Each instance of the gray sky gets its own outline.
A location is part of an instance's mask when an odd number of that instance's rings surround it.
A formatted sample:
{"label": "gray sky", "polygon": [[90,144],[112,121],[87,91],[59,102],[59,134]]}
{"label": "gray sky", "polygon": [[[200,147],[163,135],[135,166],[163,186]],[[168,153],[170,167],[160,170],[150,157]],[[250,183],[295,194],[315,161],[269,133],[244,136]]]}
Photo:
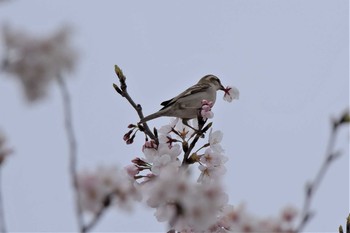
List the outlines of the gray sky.
{"label": "gray sky", "polygon": [[[75,73],[68,77],[73,100],[75,126],[79,142],[79,164],[81,168],[93,168],[97,165],[114,163],[123,166],[136,156],[141,156],[142,136],[131,146],[124,145],[122,138],[128,124],[137,121],[137,116],[128,104],[112,89],[112,82],[117,82],[112,66],[117,63],[127,76],[130,92],[136,101],[143,105],[145,115],[159,110],[159,103],[176,95],[185,88],[197,82],[199,78],[208,73],[216,74],[225,85],[234,85],[240,89],[240,100],[230,104],[222,100],[222,93],[218,93],[218,100],[214,109],[214,128],[224,131],[223,146],[229,158],[225,183],[232,205],[245,202],[249,211],[261,216],[277,216],[282,207],[288,204],[301,208],[303,199],[305,182],[314,177],[323,159],[330,129],[328,120],[349,106],[349,86],[348,1],[343,0],[245,1],[143,1],[22,1],[18,0],[0,4],[0,22],[10,22],[12,26],[26,29],[34,34],[43,35],[54,31],[63,24],[72,24],[75,30],[74,42],[80,51],[80,61]],[[62,122],[62,104],[57,87],[51,88],[49,98],[33,106],[27,105],[20,91],[19,83],[1,73],[0,98],[0,127],[4,130],[16,152],[4,167],[3,184],[6,215],[9,231],[75,231],[76,227],[67,164],[67,145]],[[349,211],[349,178],[348,133],[344,128],[340,133],[338,146],[345,154],[334,163],[317,193],[312,206],[316,215],[307,227],[306,231],[336,231],[339,225],[344,223]],[[95,231],[164,231],[164,224],[156,222],[152,211],[141,205],[131,215],[111,210],[96,228]],[[151,126],[160,126],[167,123],[167,118],[151,121]]]}

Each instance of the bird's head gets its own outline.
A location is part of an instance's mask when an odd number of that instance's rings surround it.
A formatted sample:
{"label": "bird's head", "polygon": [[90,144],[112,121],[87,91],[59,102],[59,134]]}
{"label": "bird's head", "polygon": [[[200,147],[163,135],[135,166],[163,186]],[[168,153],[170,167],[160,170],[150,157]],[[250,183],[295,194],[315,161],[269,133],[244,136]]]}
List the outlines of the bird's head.
{"label": "bird's head", "polygon": [[198,83],[207,83],[214,86],[216,89],[217,90],[222,90],[224,91],[225,89],[223,85],[221,83],[220,79],[214,75],[210,75],[212,74],[208,75],[207,75],[200,79]]}

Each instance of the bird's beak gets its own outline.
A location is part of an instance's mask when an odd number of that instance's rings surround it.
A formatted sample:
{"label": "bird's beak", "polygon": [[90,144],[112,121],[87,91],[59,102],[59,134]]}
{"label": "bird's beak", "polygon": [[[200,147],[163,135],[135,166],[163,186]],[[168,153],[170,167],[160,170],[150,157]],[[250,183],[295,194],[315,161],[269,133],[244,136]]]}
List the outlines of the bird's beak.
{"label": "bird's beak", "polygon": [[225,91],[225,87],[221,84],[220,85],[220,90]]}

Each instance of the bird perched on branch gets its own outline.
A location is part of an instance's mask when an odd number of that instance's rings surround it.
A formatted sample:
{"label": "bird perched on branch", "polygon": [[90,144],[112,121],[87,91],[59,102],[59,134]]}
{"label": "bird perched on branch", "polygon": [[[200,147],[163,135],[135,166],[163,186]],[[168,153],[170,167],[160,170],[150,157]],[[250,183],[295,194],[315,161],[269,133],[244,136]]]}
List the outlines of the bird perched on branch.
{"label": "bird perched on branch", "polygon": [[183,92],[177,96],[169,100],[163,102],[160,104],[164,107],[158,111],[143,118],[139,123],[144,123],[150,120],[160,117],[164,116],[173,117],[177,117],[182,119],[184,124],[188,125],[187,121],[194,118],[197,118],[199,109],[202,107],[202,101],[204,100],[211,101],[214,105],[216,98],[216,93],[219,89],[225,91],[224,87],[221,83],[218,77],[211,75],[206,75],[198,81],[198,83],[187,89]]}

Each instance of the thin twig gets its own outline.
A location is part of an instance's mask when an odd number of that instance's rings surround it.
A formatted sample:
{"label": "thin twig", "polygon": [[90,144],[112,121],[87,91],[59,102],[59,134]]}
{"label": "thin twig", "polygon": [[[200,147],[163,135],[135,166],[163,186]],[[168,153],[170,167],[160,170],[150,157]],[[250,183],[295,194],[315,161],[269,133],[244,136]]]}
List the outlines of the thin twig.
{"label": "thin twig", "polygon": [[204,122],[201,116],[202,115],[198,115],[198,129],[195,133],[196,135],[194,139],[192,141],[190,145],[185,151],[182,163],[182,166],[186,166],[189,162],[189,158],[191,153],[197,142],[207,130],[211,128],[212,124],[212,122],[208,123],[204,128],[205,120]]}
{"label": "thin twig", "polygon": [[2,167],[0,167],[0,232],[4,232],[3,233],[7,232],[6,226],[5,215],[3,203],[2,190],[3,192],[2,187]]}
{"label": "thin twig", "polygon": [[95,226],[101,218],[106,211],[110,205],[112,197],[115,193],[115,191],[112,192],[106,195],[99,210],[98,211],[88,223],[86,224],[85,225],[82,231],[83,232],[88,232],[94,228]]}
{"label": "thin twig", "polygon": [[82,231],[83,233],[88,232],[96,225],[103,215],[103,213],[104,213],[106,209],[105,207],[101,207],[99,211],[96,213],[91,221],[85,225]]}
{"label": "thin twig", "polygon": [[[140,104],[136,104],[134,100],[132,99],[127,90],[126,79],[126,78],[121,69],[116,65],[115,66],[115,71],[119,79],[120,83],[120,89],[117,84],[113,84],[113,86],[118,93],[123,97],[127,99],[127,100],[136,111],[141,121],[144,117],[143,112],[142,113],[142,108]],[[157,142],[158,145],[158,139],[152,132],[149,127],[147,123],[144,123],[142,124],[144,133]]]}
{"label": "thin twig", "polygon": [[[124,84],[125,86],[122,96],[128,100],[128,101],[136,111],[140,119],[140,120],[144,118],[143,111],[142,113],[142,108],[140,104],[136,104],[127,91],[126,84]],[[155,140],[156,140],[156,138],[152,132],[147,124],[148,123],[143,123],[144,130],[147,135],[151,138]],[[114,83],[114,87],[116,87],[115,85]]]}
{"label": "thin twig", "polygon": [[186,165],[187,163],[188,165],[188,159],[190,155],[191,152],[195,146],[197,142],[201,136],[202,135],[197,133],[195,137],[191,143],[187,150],[184,154],[184,157],[182,162],[182,166]]}
{"label": "thin twig", "polygon": [[69,170],[72,184],[74,188],[74,192],[76,209],[77,222],[78,221],[79,232],[83,232],[84,226],[83,217],[83,213],[80,200],[79,193],[78,181],[77,172],[77,144],[73,126],[72,113],[70,94],[65,82],[61,75],[58,75],[57,78],[59,86],[60,91],[61,91],[64,110],[64,124],[67,138],[69,147]]}
{"label": "thin twig", "polygon": [[325,159],[316,175],[315,179],[311,182],[307,184],[305,192],[305,197],[301,215],[301,221],[297,228],[295,232],[301,232],[304,228],[307,223],[311,218],[312,216],[312,212],[310,211],[310,207],[312,202],[312,198],[313,198],[325,175],[328,169],[334,160],[340,156],[340,153],[336,153],[333,151],[339,126],[339,124],[334,124],[332,128],[331,134],[329,138],[328,144],[326,150],[326,154]]}

